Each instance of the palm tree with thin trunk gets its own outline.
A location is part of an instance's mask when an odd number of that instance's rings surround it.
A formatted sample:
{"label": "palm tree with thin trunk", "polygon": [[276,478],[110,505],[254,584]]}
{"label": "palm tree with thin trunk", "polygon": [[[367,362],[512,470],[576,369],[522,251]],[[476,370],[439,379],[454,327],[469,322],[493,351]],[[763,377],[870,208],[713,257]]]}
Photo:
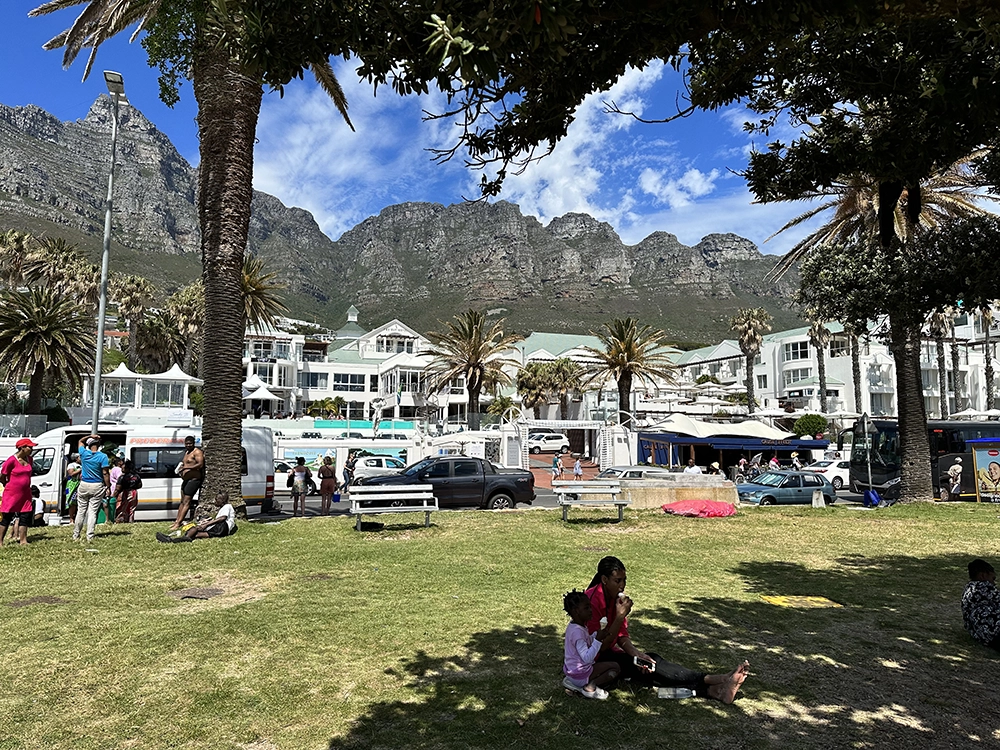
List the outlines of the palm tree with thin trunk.
{"label": "palm tree with thin trunk", "polygon": [[928,318],[929,331],[935,343],[939,398],[939,414],[941,419],[947,419],[949,414],[948,403],[947,372],[944,337],[949,333],[950,323],[947,308],[935,310]]}
{"label": "palm tree with thin trunk", "polygon": [[560,420],[569,420],[569,400],[572,394],[579,392],[583,386],[583,369],[579,364],[568,358],[564,357],[551,362],[547,368],[548,379],[551,392],[559,397],[560,409]]}
{"label": "palm tree with thin trunk", "polygon": [[47,380],[66,381],[77,387],[81,384],[82,374],[93,366],[92,355],[94,350],[93,319],[89,312],[74,300],[61,295],[52,289],[35,287],[25,291],[8,290],[0,295],[0,359],[5,363],[9,377],[26,380],[29,387],[26,408],[27,413],[36,414],[41,412],[43,386]]}
{"label": "palm tree with thin trunk", "polygon": [[[68,68],[83,49],[91,49],[83,77],[89,76],[99,45],[137,23],[134,39],[145,27],[153,28],[153,41],[164,47],[183,46],[183,63],[173,68],[190,77],[198,109],[197,121],[200,147],[197,200],[201,236],[202,278],[205,289],[205,339],[211,342],[212,357],[203,357],[205,407],[202,434],[206,465],[205,497],[213,497],[220,489],[228,492],[235,505],[241,508],[242,355],[245,326],[243,299],[233,292],[241,288],[253,193],[253,154],[268,57],[240,50],[243,29],[248,17],[241,3],[213,3],[210,9],[199,3],[169,3],[158,0],[51,0],[28,13],[31,17],[85,5],[73,26],[50,40],[45,49],[64,49],[63,65]],[[350,127],[346,98],[327,59],[299,61],[312,72]],[[166,39],[190,22],[190,29],[179,39]],[[178,55],[166,55],[176,64]]]}
{"label": "palm tree with thin trunk", "polygon": [[22,272],[24,260],[34,239],[29,234],[14,230],[0,232],[0,282],[10,288],[16,288],[22,282]]}
{"label": "palm tree with thin trunk", "polygon": [[591,334],[598,338],[603,348],[586,346],[582,348],[596,361],[585,369],[584,383],[599,385],[610,379],[616,380],[618,391],[619,422],[624,412],[631,422],[629,406],[632,389],[635,383],[656,387],[658,382],[668,385],[676,383],[676,368],[671,360],[663,341],[665,335],[663,331],[646,324],[640,325],[635,318],[613,319],[599,331]]}
{"label": "palm tree with thin trunk", "polygon": [[179,362],[183,355],[185,341],[175,318],[168,311],[154,311],[143,317],[136,329],[137,357],[147,372],[156,373],[164,372]]}
{"label": "palm tree with thin trunk", "polygon": [[963,410],[966,406],[963,402],[965,389],[965,375],[960,368],[960,354],[958,342],[956,334],[956,320],[959,314],[959,310],[954,307],[949,307],[950,353],[953,384],[955,396],[955,412]]}
{"label": "palm tree with thin trunk", "polygon": [[129,369],[135,370],[138,365],[139,355],[139,342],[138,329],[155,294],[155,286],[144,277],[127,274],[113,274],[109,281],[109,298],[116,303],[119,317],[126,321],[129,339],[128,362]]}
{"label": "palm tree with thin trunk", "polygon": [[831,334],[824,321],[815,315],[814,311],[806,314],[811,321],[807,334],[811,345],[815,349],[817,360],[817,373],[819,381],[820,399],[820,409],[823,414],[828,413],[826,364],[826,349],[830,342]]}
{"label": "palm tree with thin trunk", "polygon": [[502,318],[490,326],[484,313],[471,309],[454,317],[452,321],[444,322],[445,330],[427,334],[432,346],[428,353],[432,358],[428,370],[431,390],[438,391],[456,378],[464,378],[468,397],[468,425],[470,430],[478,430],[480,425],[479,399],[483,392],[492,392],[496,387],[510,385],[512,380],[505,370],[517,368],[517,362],[508,356],[513,350],[513,345],[522,338],[518,335],[505,333]]}
{"label": "palm tree with thin trunk", "polygon": [[984,338],[983,341],[985,365],[984,370],[986,400],[985,409],[988,410],[993,408],[994,402],[994,374],[992,350],[992,346],[990,338],[990,330],[993,320],[993,312],[991,304],[981,307],[982,325]]}
{"label": "palm tree with thin trunk", "polygon": [[859,412],[868,410],[863,408],[863,393],[861,385],[860,346],[860,337],[862,332],[868,332],[864,322],[841,321],[845,332],[848,336],[852,363],[852,380],[854,403],[854,410]]}
{"label": "palm tree with thin trunk", "polygon": [[515,380],[515,386],[520,397],[522,405],[533,410],[533,415],[536,420],[541,418],[540,409],[542,404],[547,402],[549,392],[547,372],[548,363],[542,362],[530,362],[518,370]]}
{"label": "palm tree with thin trunk", "polygon": [[184,341],[182,368],[185,373],[191,374],[194,357],[202,351],[202,335],[204,316],[204,288],[199,280],[180,289],[168,298],[165,306],[167,311],[173,316]]}
{"label": "palm tree with thin trunk", "polygon": [[753,415],[755,407],[754,361],[760,351],[763,341],[763,335],[771,331],[773,318],[764,308],[742,308],[730,320],[730,328],[737,334],[739,346],[745,358],[745,386],[747,398],[748,414]]}

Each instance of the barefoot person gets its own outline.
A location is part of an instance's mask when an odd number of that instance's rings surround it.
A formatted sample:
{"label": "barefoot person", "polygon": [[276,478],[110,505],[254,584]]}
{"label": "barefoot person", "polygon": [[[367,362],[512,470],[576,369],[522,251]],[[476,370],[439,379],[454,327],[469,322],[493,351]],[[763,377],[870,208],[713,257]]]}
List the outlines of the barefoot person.
{"label": "barefoot person", "polygon": [[181,492],[182,496],[175,523],[171,526],[171,530],[179,529],[184,523],[190,508],[193,499],[200,489],[204,476],[204,455],[202,450],[195,445],[195,437],[187,436],[184,441],[185,453],[179,468],[182,484]]}
{"label": "barefoot person", "polygon": [[17,519],[17,537],[20,545],[28,545],[27,530],[31,525],[34,506],[31,493],[31,480],[33,469],[32,452],[36,444],[29,438],[21,438],[15,445],[16,453],[5,460],[0,468],[0,483],[4,487],[0,511],[0,546],[2,546],[9,526]]}
{"label": "barefoot person", "polygon": [[158,531],[156,537],[158,541],[165,543],[190,542],[200,539],[219,538],[234,535],[237,530],[235,510],[229,500],[229,494],[225,491],[220,491],[216,496],[214,506],[215,516],[208,519],[192,527],[185,533],[173,536]]}
{"label": "barefoot person", "polygon": [[[600,560],[596,574],[586,593],[592,604],[592,613],[587,628],[602,644],[596,661],[614,661],[620,666],[622,675],[638,682],[646,682],[658,687],[678,687],[692,690],[695,696],[712,698],[728,704],[733,702],[739,689],[749,673],[749,663],[744,661],[728,674],[709,674],[697,672],[668,662],[654,653],[644,653],[634,646],[629,636],[627,619],[623,617],[616,631],[619,620],[616,616],[620,602],[625,602],[630,610],[633,602],[624,592],[626,581],[625,565],[618,559],[610,556]],[[635,657],[654,664],[653,670],[636,666]]]}

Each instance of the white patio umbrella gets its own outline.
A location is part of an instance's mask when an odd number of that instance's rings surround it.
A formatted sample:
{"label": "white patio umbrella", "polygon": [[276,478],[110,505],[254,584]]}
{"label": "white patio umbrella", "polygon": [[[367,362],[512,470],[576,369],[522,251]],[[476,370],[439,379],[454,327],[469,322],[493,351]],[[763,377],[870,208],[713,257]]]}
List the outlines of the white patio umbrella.
{"label": "white patio umbrella", "polygon": [[984,411],[977,410],[970,407],[951,414],[948,418],[959,419],[970,419],[980,417],[984,415]]}

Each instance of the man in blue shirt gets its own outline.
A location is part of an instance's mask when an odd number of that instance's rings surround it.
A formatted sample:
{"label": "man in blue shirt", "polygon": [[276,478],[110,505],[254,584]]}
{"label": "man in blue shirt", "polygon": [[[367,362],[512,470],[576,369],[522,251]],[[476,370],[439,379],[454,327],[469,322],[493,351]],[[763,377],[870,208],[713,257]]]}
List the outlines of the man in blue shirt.
{"label": "man in blue shirt", "polygon": [[93,539],[98,511],[106,498],[110,496],[110,468],[108,456],[101,451],[102,441],[99,435],[88,435],[79,440],[79,449],[81,470],[81,480],[77,493],[77,501],[78,507],[72,540],[79,540],[85,518],[87,527],[86,538],[88,542]]}

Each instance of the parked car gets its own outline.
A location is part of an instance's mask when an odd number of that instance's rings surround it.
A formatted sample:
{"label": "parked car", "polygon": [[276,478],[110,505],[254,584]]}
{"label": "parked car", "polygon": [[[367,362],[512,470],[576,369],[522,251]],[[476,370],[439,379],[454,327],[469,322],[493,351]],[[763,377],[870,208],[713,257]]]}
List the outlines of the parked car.
{"label": "parked car", "polygon": [[813,491],[820,488],[823,492],[825,504],[834,504],[836,497],[836,493],[831,483],[823,476],[814,472],[802,471],[767,471],[744,483],[738,484],[736,488],[741,502],[753,505],[796,504],[811,504]]}
{"label": "parked car", "polygon": [[358,432],[345,432],[340,433],[335,439],[339,440],[350,439],[365,439],[364,433]]}
{"label": "parked car", "polygon": [[401,471],[406,468],[405,462],[395,457],[383,456],[365,456],[357,460],[355,471],[355,480],[356,482],[366,477],[397,474]]}
{"label": "parked car", "polygon": [[569,442],[567,437],[561,434],[531,433],[528,437],[528,449],[530,453],[537,454],[544,452],[554,452],[567,453],[569,450]]}
{"label": "parked car", "polygon": [[301,433],[301,439],[322,439],[323,437],[322,433],[317,431],[305,431]]}
{"label": "parked car", "polygon": [[375,434],[374,439],[381,440],[399,440],[401,441],[410,440],[411,438],[405,434],[401,433],[380,433],[376,435]]}
{"label": "parked car", "polygon": [[657,467],[634,465],[632,466],[613,466],[603,470],[594,478],[599,479],[624,479],[628,480],[651,479],[664,476],[670,476],[671,472],[669,470]]}
{"label": "parked car", "polygon": [[824,475],[832,485],[835,491],[839,491],[849,483],[849,461],[845,460],[822,460],[804,467],[804,471],[811,471]]}
{"label": "parked car", "polygon": [[[377,485],[430,484],[440,507],[463,507],[474,506],[485,509],[512,509],[519,503],[531,504],[535,498],[533,475],[529,471],[510,469],[500,472],[484,459],[465,456],[436,456],[424,459],[408,467],[400,474],[363,479],[360,483],[365,486]],[[377,500],[366,504],[378,504]]]}
{"label": "parked car", "polygon": [[[293,464],[283,459],[274,459],[274,484],[276,491],[282,491],[291,492],[287,487],[287,479]],[[311,469],[313,475],[312,479],[307,480],[307,492],[310,496],[318,494],[318,490],[315,480],[315,471]]]}

